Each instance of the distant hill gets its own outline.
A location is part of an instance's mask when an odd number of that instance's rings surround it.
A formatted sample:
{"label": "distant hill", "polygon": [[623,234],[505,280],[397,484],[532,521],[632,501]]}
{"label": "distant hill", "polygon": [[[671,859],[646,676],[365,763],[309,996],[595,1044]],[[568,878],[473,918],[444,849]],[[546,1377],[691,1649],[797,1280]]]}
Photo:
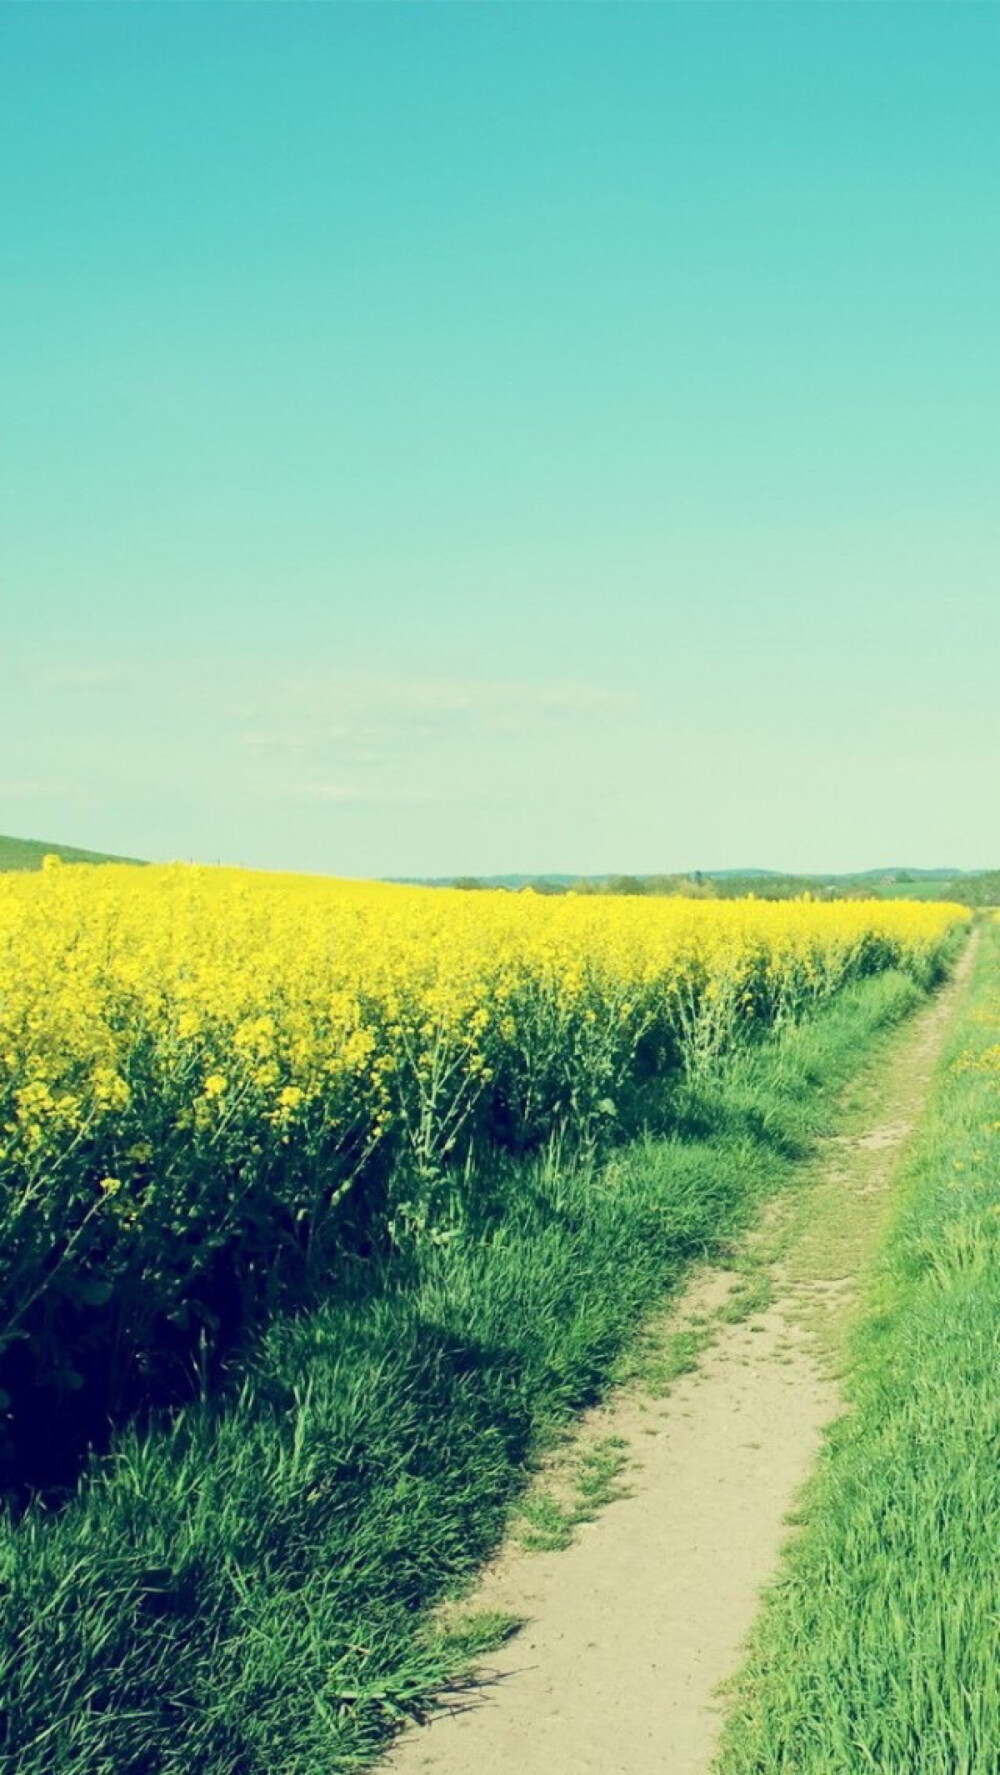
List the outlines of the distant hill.
{"label": "distant hill", "polygon": [[940,869],[890,867],[859,872],[806,876],[761,869],[694,871],[685,874],[580,876],[552,873],[535,875],[519,874],[472,877],[422,878],[421,885],[517,891],[527,888],[542,894],[559,894],[571,891],[579,894],[664,895],[704,898],[734,898],[752,895],[764,899],[791,899],[808,894],[818,899],[869,898],[949,899],[973,906],[1000,904],[1000,871],[981,872]]}
{"label": "distant hill", "polygon": [[[543,895],[565,893],[722,898],[753,896],[763,899],[790,899],[808,894],[819,899],[872,897],[954,900],[970,906],[1000,906],[1000,872],[890,867],[854,873],[801,876],[763,869],[693,871],[683,874],[576,876],[569,873],[509,874],[478,877],[392,878],[413,885],[518,891],[528,888]],[[67,864],[121,863],[139,865],[142,859],[96,852],[56,843],[0,835],[0,872],[39,870],[46,855],[54,854]]]}
{"label": "distant hill", "polygon": [[37,870],[41,868],[43,858],[47,855],[56,854],[64,863],[138,863],[139,859],[94,852],[56,843],[23,839],[0,835],[0,872]]}

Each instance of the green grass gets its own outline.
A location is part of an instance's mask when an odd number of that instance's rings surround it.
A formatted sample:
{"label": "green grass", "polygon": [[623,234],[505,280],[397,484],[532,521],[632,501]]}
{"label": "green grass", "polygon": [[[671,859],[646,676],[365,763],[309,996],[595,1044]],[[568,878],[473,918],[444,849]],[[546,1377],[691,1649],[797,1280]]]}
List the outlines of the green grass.
{"label": "green grass", "polygon": [[40,870],[45,855],[55,854],[65,863],[80,863],[137,862],[137,859],[115,856],[42,841],[29,840],[0,835],[0,872]]}
{"label": "green grass", "polygon": [[904,1176],[901,1208],[872,1275],[848,1368],[849,1413],[838,1422],[800,1516],[803,1528],[760,1620],[747,1666],[738,1682],[720,1768],[727,1775],[849,1775],[984,1775],[997,1768],[1000,1751],[1000,1072],[1000,926],[987,926],[970,996],[965,1003]]}
{"label": "green grass", "polygon": [[931,878],[881,884],[872,890],[880,899],[911,899],[935,901],[954,900],[964,903],[965,899],[963,878],[948,879]]}
{"label": "green grass", "polygon": [[517,1542],[527,1551],[556,1551],[571,1545],[577,1528],[593,1519],[608,1504],[628,1493],[622,1479],[629,1463],[625,1439],[611,1436],[590,1444],[572,1446],[569,1460],[558,1467],[556,1484],[540,1484],[531,1488],[520,1503],[515,1528]]}
{"label": "green grass", "polygon": [[[675,1136],[636,1143],[595,1168],[539,1162],[509,1173],[503,1198],[485,1191],[486,1213],[444,1244],[423,1243],[388,1266],[345,1260],[322,1307],[274,1324],[219,1398],[204,1399],[164,1421],[123,1432],[58,1514],[38,1508],[0,1531],[0,1770],[3,1775],[331,1775],[363,1766],[398,1725],[459,1676],[464,1658],[510,1629],[504,1620],[443,1629],[435,1606],[466,1589],[508,1525],[531,1475],[576,1410],[594,1399],[619,1368],[645,1314],[664,1300],[694,1260],[723,1255],[762,1198],[795,1178],[817,1135],[838,1124],[841,1089],[924,996],[908,977],[890,973],[857,983],[811,1022],[764,1043],[672,1102]],[[564,1517],[594,1509],[618,1487],[620,1451],[607,1446],[581,1466]],[[558,1540],[567,1526],[553,1517],[547,1531]]]}

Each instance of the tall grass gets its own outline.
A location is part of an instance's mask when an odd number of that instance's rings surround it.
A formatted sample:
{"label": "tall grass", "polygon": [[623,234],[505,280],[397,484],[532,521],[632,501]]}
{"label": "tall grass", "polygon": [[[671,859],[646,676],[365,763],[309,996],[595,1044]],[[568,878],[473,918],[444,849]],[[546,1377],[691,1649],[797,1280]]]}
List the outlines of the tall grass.
{"label": "tall grass", "polygon": [[852,1775],[867,1769],[890,1775],[986,1775],[1000,1766],[1000,1084],[1000,927],[986,930],[974,981],[905,1176],[905,1202],[870,1293],[849,1379],[850,1412],[838,1423],[806,1505],[804,1530],[762,1617],[740,1685],[720,1767],[725,1775]]}
{"label": "tall grass", "polygon": [[273,1324],[249,1359],[230,1369],[225,1389],[143,1429],[134,1425],[85,1476],[61,1513],[36,1508],[3,1526],[0,1550],[4,1605],[0,1627],[1,1775],[332,1775],[360,1767],[457,1666],[465,1652],[428,1626],[429,1606],[467,1580],[497,1541],[533,1458],[558,1423],[600,1391],[644,1312],[668,1293],[695,1257],[720,1253],[763,1196],[781,1185],[818,1132],[835,1124],[837,1092],[885,1032],[923,997],[913,980],[893,971],[852,985],[811,1020],[734,1059],[724,1072],[682,1088],[670,1107],[679,1133],[631,1146],[597,1169],[545,1159],[509,1167],[498,1190],[478,1193],[475,1212],[435,1239],[416,1239],[392,1259],[344,1259],[323,1305]]}

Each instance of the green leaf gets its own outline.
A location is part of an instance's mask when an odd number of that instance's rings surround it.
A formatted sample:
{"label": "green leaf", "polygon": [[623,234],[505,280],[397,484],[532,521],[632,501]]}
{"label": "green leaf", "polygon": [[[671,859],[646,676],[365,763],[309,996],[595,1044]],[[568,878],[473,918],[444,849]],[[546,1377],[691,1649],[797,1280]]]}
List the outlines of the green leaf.
{"label": "green leaf", "polygon": [[113,1290],[111,1282],[100,1278],[82,1277],[72,1279],[71,1284],[67,1285],[64,1291],[75,1304],[96,1307],[106,1304],[111,1297]]}

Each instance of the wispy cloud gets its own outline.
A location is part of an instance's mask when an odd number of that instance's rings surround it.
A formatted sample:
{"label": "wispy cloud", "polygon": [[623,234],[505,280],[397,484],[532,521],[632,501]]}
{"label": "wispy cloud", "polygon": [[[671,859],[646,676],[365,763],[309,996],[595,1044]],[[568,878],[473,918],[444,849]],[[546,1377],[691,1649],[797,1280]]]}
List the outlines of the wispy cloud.
{"label": "wispy cloud", "polygon": [[349,687],[346,694],[362,699],[369,707],[386,711],[428,713],[449,717],[546,714],[551,713],[597,713],[626,707],[630,699],[606,687],[569,681],[544,682],[412,676],[403,678],[378,678]]}
{"label": "wispy cloud", "polygon": [[481,786],[457,785],[452,782],[439,782],[423,784],[390,784],[382,782],[367,784],[348,784],[308,781],[276,786],[275,793],[283,799],[320,805],[339,805],[387,810],[436,805],[488,806],[508,805],[513,798],[510,794]]}
{"label": "wispy cloud", "polygon": [[0,798],[15,799],[31,799],[43,797],[61,797],[73,793],[71,786],[64,782],[37,780],[0,781]]}
{"label": "wispy cloud", "polygon": [[529,731],[533,725],[554,720],[605,719],[634,707],[634,698],[613,688],[569,680],[496,680],[427,675],[384,676],[373,674],[344,675],[310,672],[275,678],[251,711],[245,704],[240,711],[241,745],[274,752],[297,749],[319,738],[360,743],[371,737],[441,726],[468,730]]}
{"label": "wispy cloud", "polygon": [[431,674],[345,674],[318,670],[277,674],[253,696],[231,701],[220,713],[231,745],[250,762],[258,788],[274,789],[280,776],[282,791],[295,800],[334,804],[415,805],[438,794],[412,781],[418,770],[439,779],[442,769],[454,785],[464,757],[492,744],[548,742],[545,736],[569,735],[630,711],[634,699],[613,688],[570,680],[495,680]]}
{"label": "wispy cloud", "polygon": [[371,791],[359,785],[322,782],[299,782],[284,786],[282,793],[297,801],[337,804],[359,803],[371,800]]}
{"label": "wispy cloud", "polygon": [[98,694],[130,685],[134,675],[121,666],[60,665],[56,664],[40,668],[35,675],[37,683],[43,688],[57,691],[88,692]]}
{"label": "wispy cloud", "polygon": [[298,749],[319,716],[330,729],[363,722],[426,716],[459,721],[621,713],[635,704],[631,695],[609,686],[574,680],[493,679],[417,672],[393,675],[372,671],[348,672],[320,667],[271,672],[264,678],[207,660],[180,665],[167,661],[55,661],[29,667],[29,678],[42,690],[100,693],[129,689],[160,702],[186,701],[210,705],[240,729],[240,745],[273,751]]}
{"label": "wispy cloud", "polygon": [[[270,670],[209,660],[127,659],[113,662],[57,660],[33,662],[33,706],[38,722],[56,721],[53,707],[86,696],[87,706],[63,717],[80,730],[75,752],[50,758],[55,771],[80,772],[76,793],[129,783],[137,772],[158,792],[202,793],[208,759],[213,792],[232,807],[279,803],[346,814],[370,808],[387,815],[430,806],[469,813],[515,803],[547,757],[562,774],[581,748],[603,748],[608,725],[628,715],[635,699],[610,686],[568,678],[492,677],[428,671],[350,671],[331,662],[293,668],[274,661]],[[69,784],[39,779],[0,786],[0,793],[19,801],[75,793]],[[50,759],[34,758],[36,771]]]}
{"label": "wispy cloud", "polygon": [[264,729],[242,731],[238,736],[238,743],[247,750],[273,755],[293,755],[309,749],[310,742],[303,734],[293,734]]}

